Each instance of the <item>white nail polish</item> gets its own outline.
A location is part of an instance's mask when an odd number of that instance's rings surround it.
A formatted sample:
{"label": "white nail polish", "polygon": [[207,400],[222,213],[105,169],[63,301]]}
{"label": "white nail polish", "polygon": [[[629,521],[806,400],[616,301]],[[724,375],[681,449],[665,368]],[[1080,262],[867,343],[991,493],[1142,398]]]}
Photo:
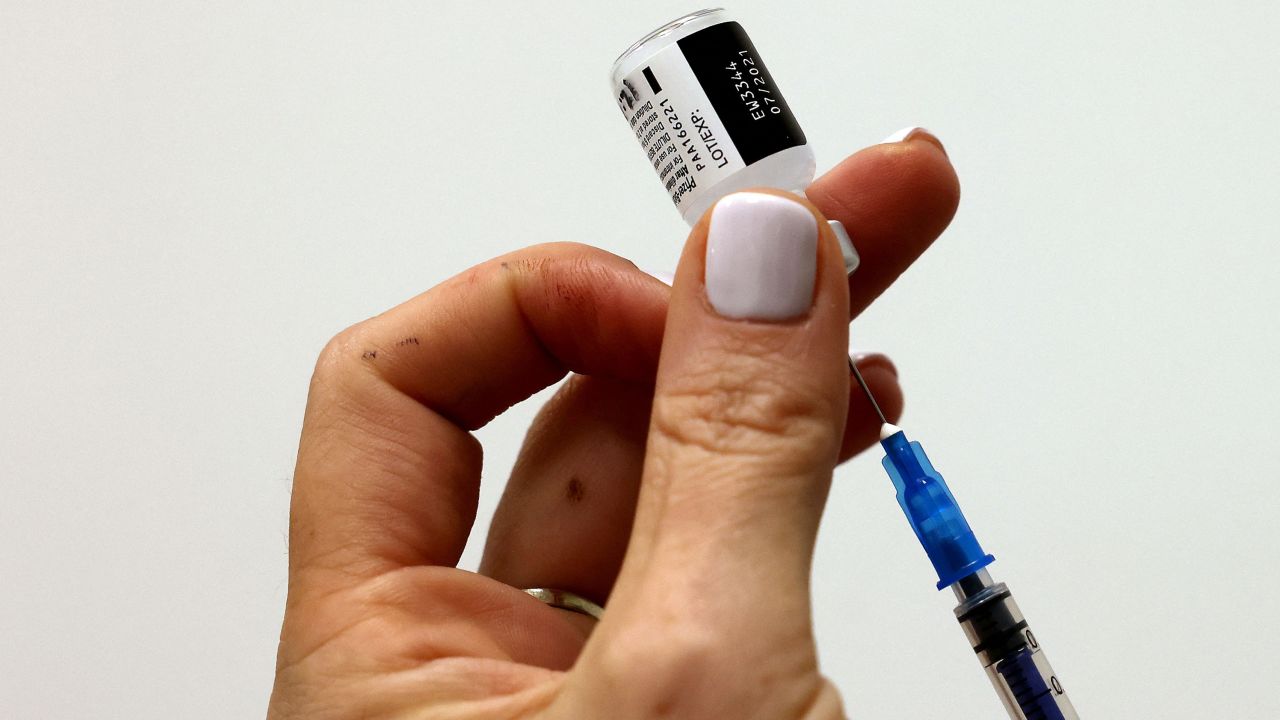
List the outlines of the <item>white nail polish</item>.
{"label": "white nail polish", "polygon": [[708,299],[718,314],[726,317],[766,320],[782,320],[805,315],[811,307],[816,274],[818,229],[815,218],[805,206],[784,197],[761,193],[739,192],[719,200],[712,212],[706,250],[705,283]]}
{"label": "white nail polish", "polygon": [[909,126],[894,133],[885,138],[878,144],[885,144],[902,142],[910,138],[914,135],[920,132],[930,132],[923,128],[916,126]]}
{"label": "white nail polish", "polygon": [[650,270],[643,268],[638,268],[644,273],[660,281],[668,286],[672,286],[674,282],[674,273],[667,271],[660,271]]}
{"label": "white nail polish", "polygon": [[841,222],[836,220],[830,220],[828,223],[839,244],[844,262],[847,275],[851,275],[856,270],[860,263],[860,258],[847,231]]}

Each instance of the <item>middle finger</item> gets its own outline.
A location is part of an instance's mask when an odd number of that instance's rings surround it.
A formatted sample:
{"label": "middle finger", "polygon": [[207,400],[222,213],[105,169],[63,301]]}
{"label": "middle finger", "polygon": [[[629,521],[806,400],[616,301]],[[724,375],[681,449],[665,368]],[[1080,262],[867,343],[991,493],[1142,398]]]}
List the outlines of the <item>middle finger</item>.
{"label": "middle finger", "polygon": [[596,377],[573,375],[539,413],[531,428],[492,521],[480,572],[517,588],[548,587],[571,591],[603,605],[620,567],[630,534],[643,459],[653,390],[648,386]]}

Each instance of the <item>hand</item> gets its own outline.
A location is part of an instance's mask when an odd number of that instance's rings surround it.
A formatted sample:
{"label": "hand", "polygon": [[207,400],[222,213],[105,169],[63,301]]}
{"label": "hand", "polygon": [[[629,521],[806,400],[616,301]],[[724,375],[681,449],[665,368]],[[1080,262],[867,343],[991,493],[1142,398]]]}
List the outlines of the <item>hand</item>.
{"label": "hand", "polygon": [[[490,261],[337,336],[322,353],[312,381],[296,467],[291,513],[288,597],[269,718],[843,718],[838,694],[819,672],[811,627],[808,578],[815,535],[835,464],[875,442],[878,424],[861,394],[851,391],[846,360],[848,322],[885,289],[947,226],[959,198],[955,175],[937,139],[919,131],[903,141],[863,149],[814,184],[803,199],[778,193],[729,196],[692,230],[670,290],[625,260],[590,247],[566,244],[533,247]],[[574,373],[535,419],[494,519],[480,574],[455,569],[475,516],[482,450],[470,431],[569,372]],[[901,411],[902,397],[891,363],[873,355],[859,365],[891,420]],[[531,586],[566,589],[607,606],[602,621],[550,607],[520,591]],[[862,255],[862,266],[848,282],[826,218],[842,220]],[[741,246],[764,231],[773,257],[765,274],[752,269]],[[725,257],[744,263],[726,270]]]}

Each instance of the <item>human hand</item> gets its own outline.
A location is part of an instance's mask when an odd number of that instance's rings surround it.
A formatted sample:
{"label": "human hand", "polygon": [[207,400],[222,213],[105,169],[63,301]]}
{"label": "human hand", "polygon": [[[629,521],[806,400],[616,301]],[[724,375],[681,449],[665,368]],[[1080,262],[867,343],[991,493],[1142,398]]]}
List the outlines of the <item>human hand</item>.
{"label": "human hand", "polygon": [[[849,391],[847,325],[945,229],[959,200],[955,175],[936,138],[917,132],[905,140],[863,149],[813,184],[804,200],[780,193],[729,196],[692,230],[671,289],[616,256],[583,245],[539,245],[490,261],[337,336],[324,350],[313,377],[296,468],[291,512],[288,597],[269,718],[842,718],[839,696],[819,672],[811,627],[808,576],[817,527],[835,464],[874,443],[879,425],[862,395]],[[455,569],[475,517],[482,451],[471,431],[568,372],[574,373],[534,421],[492,524],[480,574]],[[902,395],[888,359],[871,355],[859,366],[891,420],[901,412]],[[521,591],[532,586],[566,589],[607,606],[602,621],[550,607]],[[862,265],[848,282],[826,219],[842,220],[861,253]],[[756,273],[741,245],[769,231],[770,272]],[[774,288],[762,296],[745,279]]]}

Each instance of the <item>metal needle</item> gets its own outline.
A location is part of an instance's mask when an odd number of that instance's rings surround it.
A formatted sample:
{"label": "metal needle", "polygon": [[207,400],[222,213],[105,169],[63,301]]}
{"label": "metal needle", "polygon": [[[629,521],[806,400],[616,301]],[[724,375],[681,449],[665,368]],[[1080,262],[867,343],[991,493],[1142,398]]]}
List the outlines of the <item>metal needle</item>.
{"label": "metal needle", "polygon": [[868,386],[857,367],[852,356],[849,356],[848,361],[851,372],[856,381],[863,391],[882,424],[887,424],[887,420],[880,408]]}

